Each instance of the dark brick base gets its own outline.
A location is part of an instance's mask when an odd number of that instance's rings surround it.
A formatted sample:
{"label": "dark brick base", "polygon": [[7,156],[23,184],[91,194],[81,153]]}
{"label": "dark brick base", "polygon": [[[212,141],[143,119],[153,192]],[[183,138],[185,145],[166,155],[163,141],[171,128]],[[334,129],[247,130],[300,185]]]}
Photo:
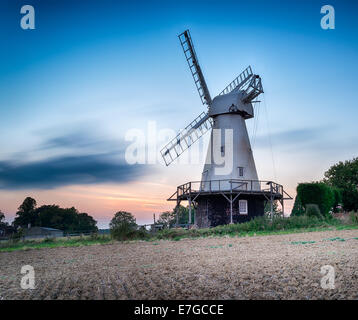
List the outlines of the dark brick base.
{"label": "dark brick base", "polygon": [[[212,227],[220,225],[229,224],[230,222],[230,202],[222,195],[211,195],[209,196],[201,196],[196,200],[197,204],[196,213],[196,223],[199,228]],[[233,204],[233,222],[238,223],[248,221],[254,217],[264,215],[265,197],[261,196],[244,195],[240,195]],[[248,215],[239,215],[239,200],[241,199],[248,200]]]}

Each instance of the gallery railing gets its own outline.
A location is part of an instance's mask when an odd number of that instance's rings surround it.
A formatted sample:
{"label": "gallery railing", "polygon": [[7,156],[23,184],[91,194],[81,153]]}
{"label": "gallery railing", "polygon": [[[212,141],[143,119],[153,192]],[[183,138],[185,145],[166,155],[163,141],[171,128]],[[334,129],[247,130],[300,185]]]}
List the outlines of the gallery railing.
{"label": "gallery railing", "polygon": [[177,192],[172,196],[176,195],[178,197],[187,196],[191,194],[204,193],[215,193],[219,192],[232,193],[242,192],[255,193],[271,193],[277,195],[284,195],[283,186],[272,181],[249,180],[231,179],[226,179],[222,180],[198,181],[189,182],[184,184],[177,187]]}

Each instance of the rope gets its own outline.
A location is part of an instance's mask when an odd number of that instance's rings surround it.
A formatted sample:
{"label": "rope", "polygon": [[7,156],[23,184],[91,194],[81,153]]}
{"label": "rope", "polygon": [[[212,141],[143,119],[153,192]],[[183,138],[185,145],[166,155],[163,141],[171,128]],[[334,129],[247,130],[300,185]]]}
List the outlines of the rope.
{"label": "rope", "polygon": [[253,104],[254,117],[254,121],[252,129],[251,137],[250,141],[252,141],[252,143],[254,139],[252,138],[254,138],[255,126],[257,120],[255,114],[256,116],[256,103]]}
{"label": "rope", "polygon": [[274,157],[272,144],[271,137],[271,132],[268,119],[268,115],[266,103],[265,93],[263,93],[264,108],[265,110],[266,122],[268,133],[269,142],[271,154],[273,170],[273,174],[274,174],[275,181],[277,181],[277,177],[276,168]]}
{"label": "rope", "polygon": [[258,107],[256,107],[256,102],[254,105],[254,113],[255,115],[257,111],[257,115],[254,118],[253,132],[252,135],[252,148],[254,148],[257,132],[259,120],[260,110],[260,106],[261,102],[258,102]]}

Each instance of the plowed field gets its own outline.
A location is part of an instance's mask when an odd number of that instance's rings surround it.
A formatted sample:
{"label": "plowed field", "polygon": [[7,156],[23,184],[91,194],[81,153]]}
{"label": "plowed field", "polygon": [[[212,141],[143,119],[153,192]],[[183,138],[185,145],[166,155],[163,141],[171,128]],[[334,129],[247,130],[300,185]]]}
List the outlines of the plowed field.
{"label": "plowed field", "polygon": [[[239,238],[211,238],[191,240],[147,242],[119,243],[104,245],[30,250],[0,253],[0,299],[358,299],[358,230],[335,231]],[[22,275],[20,271],[23,265],[32,265],[35,271],[35,289],[21,290],[20,283]],[[322,289],[320,268],[325,265],[333,266],[335,273],[335,289]]]}

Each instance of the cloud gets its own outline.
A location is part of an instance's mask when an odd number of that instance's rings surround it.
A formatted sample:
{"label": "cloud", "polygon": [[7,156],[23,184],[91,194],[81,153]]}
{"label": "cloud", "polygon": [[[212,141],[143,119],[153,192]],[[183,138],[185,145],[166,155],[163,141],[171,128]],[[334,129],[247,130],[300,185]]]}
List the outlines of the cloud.
{"label": "cloud", "polygon": [[108,152],[109,150],[113,153],[123,153],[125,149],[127,143],[123,141],[101,137],[96,136],[88,130],[80,130],[72,132],[62,135],[52,136],[48,138],[40,145],[38,150],[48,150],[46,151],[54,150],[72,150],[70,151],[92,150]]}
{"label": "cloud", "polygon": [[121,161],[116,162],[114,159],[110,159],[105,155],[83,155],[72,157],[61,157],[39,161],[21,164],[15,164],[8,161],[0,161],[0,189],[18,189],[35,188],[39,189],[52,188],[76,184],[90,184],[111,182],[120,183],[134,181],[138,179],[147,172],[147,167],[138,165],[130,165]]}
{"label": "cloud", "polygon": [[[84,132],[76,132],[60,136],[48,138],[31,152],[27,152],[27,155],[31,155],[42,154],[40,159],[21,162],[18,161],[18,157],[11,159],[0,161],[0,189],[26,189],[30,188],[43,189],[55,188],[68,185],[81,184],[86,185],[100,183],[124,183],[138,180],[150,171],[154,171],[152,167],[148,165],[130,165],[124,161],[125,142],[106,139],[99,139]],[[25,155],[23,159],[32,158]]]}
{"label": "cloud", "polygon": [[[323,126],[318,128],[311,128],[288,130],[271,134],[271,141],[276,145],[284,146],[296,148],[299,145],[307,145],[307,146],[315,144],[316,142],[327,143],[326,134],[329,130]],[[254,142],[255,147],[262,148],[266,148],[270,147],[269,139],[269,135],[262,136],[257,136]]]}
{"label": "cloud", "polygon": [[43,143],[41,147],[44,149],[59,148],[80,148],[92,146],[96,144],[97,144],[97,142],[90,139],[88,135],[83,132],[75,132],[65,135],[52,137],[47,140]]}

